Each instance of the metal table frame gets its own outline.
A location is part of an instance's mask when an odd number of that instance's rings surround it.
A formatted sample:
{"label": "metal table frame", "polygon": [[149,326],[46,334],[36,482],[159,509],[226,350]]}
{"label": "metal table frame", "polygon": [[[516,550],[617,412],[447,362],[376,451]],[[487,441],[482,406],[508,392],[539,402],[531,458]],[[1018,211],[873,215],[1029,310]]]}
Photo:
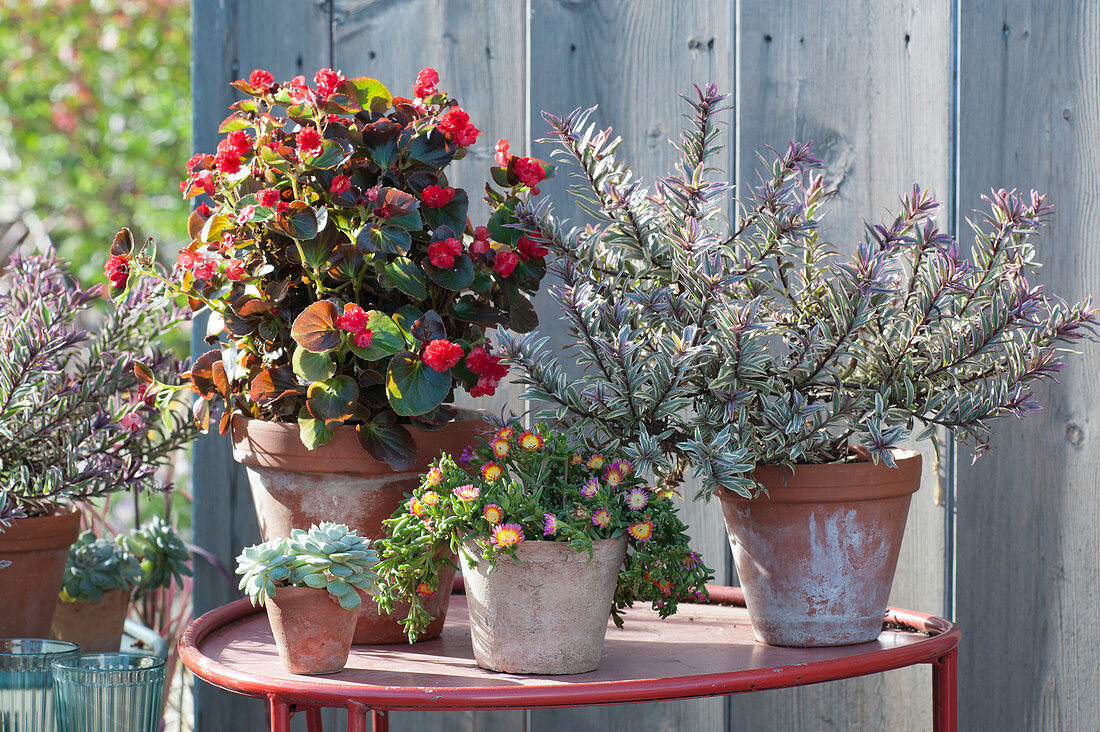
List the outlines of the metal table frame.
{"label": "metal table frame", "polygon": [[[261,611],[244,599],[211,610],[191,623],[179,641],[180,660],[199,678],[229,691],[269,700],[272,732],[289,732],[291,716],[301,711],[306,715],[309,732],[322,732],[320,708],[347,708],[349,732],[366,732],[369,713],[373,732],[388,732],[388,710],[440,711],[569,707],[690,699],[799,686],[861,676],[926,663],[932,665],[933,729],[937,732],[955,732],[957,716],[957,655],[961,632],[956,625],[939,617],[889,607],[886,617],[888,626],[925,637],[907,645],[874,649],[864,654],[763,669],[759,668],[662,679],[632,679],[545,686],[471,687],[397,687],[328,682],[325,677],[298,677],[291,681],[240,671],[205,656],[200,649],[203,640],[226,625]],[[739,588],[711,586],[711,603],[744,607],[744,596]]]}

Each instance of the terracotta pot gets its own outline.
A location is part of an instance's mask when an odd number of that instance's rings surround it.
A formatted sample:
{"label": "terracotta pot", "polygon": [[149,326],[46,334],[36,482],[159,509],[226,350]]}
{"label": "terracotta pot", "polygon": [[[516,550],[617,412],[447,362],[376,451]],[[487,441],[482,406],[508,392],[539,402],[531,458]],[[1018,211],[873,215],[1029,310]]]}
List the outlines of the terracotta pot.
{"label": "terracotta pot", "polygon": [[[443,451],[457,457],[488,428],[478,412],[462,411],[457,421],[433,433],[411,428],[420,455],[411,471],[397,472],[370,457],[360,445],[353,425],[337,426],[333,440],[311,451],[301,443],[297,424],[250,419],[237,415],[232,422],[233,458],[245,466],[263,539],[288,536],[293,528],[307,529],[313,524],[328,520],[345,524],[367,538],[376,539],[385,535],[382,525],[419,483],[420,476]],[[407,637],[398,619],[407,616],[407,606],[396,607],[393,615],[380,616],[372,599],[363,603],[354,642],[358,644],[407,643]],[[454,570],[442,572],[439,592],[424,601],[426,609],[435,619],[420,640],[437,637],[444,626]]]}
{"label": "terracotta pot", "polygon": [[[289,672],[299,674],[328,674],[340,672],[346,664],[358,615],[357,611],[344,609],[335,597],[325,589],[290,587],[279,587],[274,598],[268,600],[265,606],[273,635],[281,661]],[[364,602],[369,602],[370,598],[364,597]]]}
{"label": "terracotta pot", "polygon": [[51,638],[76,643],[83,653],[119,651],[130,600],[130,590],[115,589],[103,593],[100,600],[92,602],[68,602],[58,599],[51,629]]}
{"label": "terracotta pot", "polygon": [[11,562],[11,566],[0,570],[0,638],[45,638],[49,632],[61,585],[70,546],[76,541],[80,528],[80,512],[73,511],[42,517],[17,519],[6,529],[0,530],[0,558]]}
{"label": "terracotta pot", "polygon": [[619,572],[627,551],[627,538],[622,537],[594,542],[592,554],[577,551],[564,542],[524,541],[517,547],[516,559],[501,555],[491,571],[475,543],[469,541],[462,546],[469,570],[463,573],[469,610],[473,652],[479,666],[495,671],[526,674],[576,674],[594,670],[598,667]]}
{"label": "terracotta pot", "polygon": [[758,466],[753,475],[768,491],[752,500],[727,491],[719,494],[738,573],[756,639],[772,645],[804,647],[845,645],[872,641],[880,634],[900,548],[911,497],[920,486],[921,456],[916,452],[895,450],[896,469],[867,462],[794,466]]}

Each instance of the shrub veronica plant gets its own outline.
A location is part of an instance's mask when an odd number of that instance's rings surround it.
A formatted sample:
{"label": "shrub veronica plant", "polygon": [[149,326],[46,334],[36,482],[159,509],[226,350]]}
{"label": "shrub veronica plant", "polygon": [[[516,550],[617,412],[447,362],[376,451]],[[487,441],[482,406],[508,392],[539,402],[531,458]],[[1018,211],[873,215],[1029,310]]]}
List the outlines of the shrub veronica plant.
{"label": "shrub veronica plant", "polygon": [[448,184],[446,170],[480,135],[466,111],[437,87],[438,74],[428,67],[419,75],[412,98],[395,97],[378,81],[321,69],[310,86],[302,76],[280,84],[262,69],[233,85],[245,95],[219,129],[226,134],[215,153],[193,156],[180,189],[186,197],[209,196],[190,217],[191,243],[180,252],[172,274],[157,272],[153,243],[139,249],[125,230],[116,239],[106,270],[116,292],[125,292],[132,270],[158,278],[170,292],[185,295],[193,308],[210,308],[209,342],[224,338],[222,347],[198,357],[190,373],[191,386],[203,399],[197,414],[205,423],[209,400],[225,401],[220,428],[225,433],[233,415],[299,423],[302,442],[311,449],[332,439],[334,425],[354,422],[365,450],[399,470],[410,467],[416,450],[407,424],[434,429],[454,419],[453,396],[457,386],[476,396],[491,395],[506,372],[484,331],[498,324],[523,333],[538,324],[530,298],[545,274],[546,247],[513,228],[516,207],[554,169],[541,161],[509,155],[507,141],[499,143],[491,179],[503,190],[485,185],[492,216],[480,227],[468,222],[469,194]]}
{"label": "shrub veronica plant", "polygon": [[396,601],[412,605],[403,623],[412,642],[432,621],[422,601],[439,590],[439,572],[465,541],[475,541],[481,554],[492,563],[503,553],[514,557],[517,546],[525,541],[565,541],[578,551],[590,551],[594,541],[627,535],[630,548],[619,576],[612,616],[621,625],[621,611],[638,600],[650,602],[663,618],[676,612],[678,600],[705,598],[705,583],[714,576],[688,544],[687,535],[668,494],[656,492],[620,453],[586,451],[565,433],[541,424],[525,431],[514,421],[502,425],[490,440],[460,456],[461,466],[444,454],[423,477],[420,486],[387,523],[388,535],[375,544],[380,556],[377,602],[384,612],[393,612]]}
{"label": "shrub veronica plant", "polygon": [[[164,333],[185,320],[187,316],[163,301],[150,302],[150,286],[134,286],[92,333],[80,327],[80,321],[100,296],[100,288],[80,289],[72,280],[64,264],[50,255],[14,256],[0,279],[0,340],[6,345],[0,355],[0,486],[0,531],[9,519],[49,514],[57,506],[118,491],[154,487],[156,467],[167,463],[173,452],[195,436],[189,420],[170,408],[172,392],[158,392],[142,380],[171,379],[183,366],[169,355],[150,346]],[[163,419],[155,419],[159,403]]]}
{"label": "shrub veronica plant", "polygon": [[996,419],[1038,409],[1032,387],[1063,369],[1062,356],[1099,324],[1092,302],[1068,303],[1031,282],[1038,267],[1033,239],[1052,209],[1041,194],[994,191],[973,223],[974,243],[968,258],[932,218],[940,206],[927,191],[915,185],[892,220],[870,226],[852,255],[842,255],[822,238],[819,225],[831,198],[808,145],[793,143],[774,158],[761,184],[748,191],[735,222],[723,218],[731,187],[713,167],[725,97],[710,84],[690,100],[692,122],[676,147],[681,156],[673,173],[647,190],[615,156],[618,139],[588,123],[589,111],[546,117],[561,155],[575,164],[578,183],[570,190],[596,223],[570,231],[557,224],[545,205],[519,207],[522,226],[539,234],[556,254],[563,285],[553,291],[573,338],[572,349],[586,373],[571,380],[537,335],[500,336],[507,362],[517,366],[530,397],[552,404],[551,416],[568,420],[603,444],[626,451],[641,469],[654,468],[668,487],[678,483],[690,463],[702,480],[701,496],[723,487],[750,496],[760,489],[748,473],[756,463],[819,463],[849,459],[851,445],[863,447],[874,461],[893,465],[891,450],[916,429],[922,439],[943,428],[983,452]]}

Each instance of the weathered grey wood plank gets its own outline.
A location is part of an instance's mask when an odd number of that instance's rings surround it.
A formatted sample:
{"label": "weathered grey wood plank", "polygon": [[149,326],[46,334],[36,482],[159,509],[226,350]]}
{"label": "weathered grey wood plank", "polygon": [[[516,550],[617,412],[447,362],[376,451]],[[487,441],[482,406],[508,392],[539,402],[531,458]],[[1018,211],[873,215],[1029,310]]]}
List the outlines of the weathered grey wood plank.
{"label": "weathered grey wood plank", "polygon": [[[515,153],[523,151],[526,137],[526,13],[524,4],[505,0],[482,2],[475,0],[405,0],[401,2],[338,2],[334,19],[335,64],[347,75],[367,75],[380,79],[396,94],[411,97],[413,84],[420,69],[432,66],[441,74],[440,87],[457,99],[482,133],[465,158],[448,170],[450,184],[466,188],[472,201],[471,220],[478,224],[487,221],[489,207],[481,200],[498,138],[511,139]],[[524,729],[525,714],[521,710],[471,713],[393,713],[390,729],[422,732],[463,730],[485,732]],[[461,391],[456,403],[498,413],[506,407],[521,412],[517,387],[503,384],[494,398],[471,399]]]}
{"label": "weathered grey wood plank", "polygon": [[[1090,343],[1059,377],[1060,383],[1037,394],[1047,408],[1021,422],[1012,420],[1000,427],[994,450],[971,467],[961,450],[959,472],[957,617],[964,633],[960,659],[960,729],[1032,730],[1095,729],[1100,713],[1100,499],[1096,487],[1100,450],[1095,406],[1100,399],[1096,367],[1100,349]],[[1021,0],[986,2],[963,3],[960,37],[960,202],[963,214],[979,206],[979,195],[993,187],[1048,191],[1058,211],[1039,245],[1044,267],[1038,280],[1049,290],[1075,300],[1100,291],[1100,267],[1095,233],[1100,225],[1100,169],[1095,142],[1100,131],[1100,8],[1094,3],[1064,3]]]}
{"label": "weathered grey wood plank", "polygon": [[[290,0],[194,0],[192,7],[192,46],[193,148],[197,151],[213,151],[218,141],[217,127],[228,113],[228,107],[237,97],[227,83],[247,75],[256,66],[268,69],[280,80],[302,73],[310,76],[329,61],[328,36],[329,12],[315,3]],[[228,441],[215,431],[196,441],[193,447],[194,523],[195,543],[213,553],[231,572],[240,549],[260,540],[247,483],[242,470],[231,459]],[[262,728],[265,724],[265,703],[224,692],[197,681],[195,693],[196,729],[205,732]],[[195,609],[196,615],[236,598],[235,586],[228,585],[217,571],[200,559],[195,564]],[[210,348],[197,337],[193,338],[193,352],[198,355]]]}
{"label": "weathered grey wood plank", "polygon": [[[602,125],[611,125],[624,140],[619,152],[647,182],[670,171],[676,155],[666,141],[678,137],[686,107],[677,95],[691,92],[691,84],[714,81],[725,90],[732,90],[733,50],[731,46],[732,3],[704,0],[670,3],[657,0],[570,2],[558,0],[532,0],[530,24],[530,83],[531,135],[539,139],[547,130],[539,112],[567,113],[575,108],[600,104],[594,119]],[[725,703],[721,698],[661,704],[564,710],[535,710],[530,714],[531,730],[717,730],[725,728]],[[725,582],[730,567],[728,546],[718,505],[687,502],[681,506],[695,545],[709,566],[716,568],[718,581]],[[558,177],[539,187],[554,199],[558,214],[576,218],[577,212],[566,198],[567,170],[560,170]],[[549,297],[539,297],[539,310],[543,323],[542,332],[560,344],[561,328],[551,325],[557,311]],[[732,172],[733,153],[729,149],[718,166]],[[548,158],[550,148],[539,145],[534,154]],[[689,498],[696,488],[689,484],[683,489]]]}
{"label": "weathered grey wood plank", "polygon": [[[742,185],[758,183],[756,152],[768,145],[784,150],[788,140],[815,140],[815,153],[828,165],[838,194],[825,223],[827,236],[843,250],[851,251],[861,238],[863,219],[875,220],[897,208],[898,198],[917,180],[948,200],[953,192],[951,157],[952,84],[950,4],[918,2],[835,4],[823,12],[800,0],[743,3],[739,21],[738,180]],[[927,669],[908,670],[827,685],[731,697],[730,729],[927,729],[931,712]],[[941,613],[944,557],[943,512],[936,502],[936,471],[932,451],[926,448],[923,487],[914,497],[891,601],[893,605]],[[949,227],[950,209],[941,215],[941,225]]]}

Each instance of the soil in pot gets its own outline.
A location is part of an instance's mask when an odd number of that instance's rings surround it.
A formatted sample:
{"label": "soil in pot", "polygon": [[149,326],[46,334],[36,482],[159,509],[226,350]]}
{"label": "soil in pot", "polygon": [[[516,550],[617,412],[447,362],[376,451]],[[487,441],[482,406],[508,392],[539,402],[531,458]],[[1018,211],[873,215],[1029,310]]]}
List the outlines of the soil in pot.
{"label": "soil in pot", "polygon": [[501,554],[490,572],[489,565],[473,542],[463,544],[464,566],[470,568],[464,574],[474,655],[479,666],[496,671],[525,674],[576,674],[595,670],[599,663],[618,576],[627,548],[626,536],[594,542],[592,554],[576,551],[565,542],[523,541],[516,549],[516,559]]}
{"label": "soil in pot", "polygon": [[[276,595],[265,603],[271,629],[281,661],[287,670],[296,674],[328,674],[340,672],[346,664],[359,611],[344,609],[333,595],[324,589],[282,587],[277,589]],[[370,602],[370,598],[364,597],[364,602]]]}
{"label": "soil in pot", "polygon": [[51,626],[70,546],[76,541],[80,528],[80,512],[72,511],[41,517],[15,519],[9,527],[0,532],[0,558],[11,562],[10,566],[0,570],[0,638],[46,638]]}
{"label": "soil in pot", "polygon": [[727,491],[719,494],[738,574],[756,639],[772,645],[804,647],[856,644],[875,640],[881,631],[912,494],[920,487],[921,454],[911,451],[895,451],[896,469],[866,461],[823,465],[775,466],[758,466],[753,475],[768,491],[751,500]]}
{"label": "soil in pot", "polygon": [[[382,521],[390,517],[404,499],[418,485],[420,476],[442,451],[458,455],[488,429],[478,412],[461,411],[456,421],[434,432],[411,429],[418,448],[418,462],[408,471],[393,471],[389,466],[370,457],[360,445],[354,426],[344,425],[337,427],[332,441],[311,451],[300,442],[297,424],[248,419],[238,415],[232,422],[233,456],[246,468],[263,540],[288,536],[292,528],[308,529],[312,524],[330,520],[345,524],[367,538],[376,539],[384,535]],[[406,608],[396,608],[394,615],[380,616],[373,601],[363,603],[355,636],[355,644],[407,643],[407,638],[398,620]],[[425,600],[426,610],[436,618],[420,640],[436,637],[442,630],[451,595],[442,588],[449,588],[452,577],[442,576],[439,592]]]}
{"label": "soil in pot", "polygon": [[68,602],[58,599],[51,629],[51,638],[76,643],[83,653],[119,651],[130,600],[130,590],[116,589],[105,592],[99,600],[94,602]]}

